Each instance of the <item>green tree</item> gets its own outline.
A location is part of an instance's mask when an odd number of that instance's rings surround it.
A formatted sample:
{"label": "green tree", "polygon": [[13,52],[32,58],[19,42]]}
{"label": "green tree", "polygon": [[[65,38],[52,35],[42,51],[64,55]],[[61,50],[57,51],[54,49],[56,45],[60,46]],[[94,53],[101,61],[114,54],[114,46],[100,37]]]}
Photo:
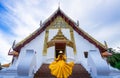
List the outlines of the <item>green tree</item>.
{"label": "green tree", "polygon": [[108,52],[112,53],[112,56],[108,56],[107,59],[108,62],[111,66],[120,70],[120,53],[116,53],[115,50],[114,51],[111,47],[108,51]]}

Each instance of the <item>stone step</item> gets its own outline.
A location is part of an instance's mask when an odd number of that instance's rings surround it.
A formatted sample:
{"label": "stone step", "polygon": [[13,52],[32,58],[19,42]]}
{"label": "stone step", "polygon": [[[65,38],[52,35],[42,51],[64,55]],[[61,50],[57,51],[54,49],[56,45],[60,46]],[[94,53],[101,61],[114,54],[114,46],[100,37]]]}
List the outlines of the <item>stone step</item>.
{"label": "stone step", "polygon": [[[68,77],[71,78],[92,78],[90,75],[81,64],[75,64],[73,68],[72,75]],[[40,68],[36,73],[34,76],[34,78],[57,78],[55,76],[51,75],[49,67],[49,64],[43,64]]]}

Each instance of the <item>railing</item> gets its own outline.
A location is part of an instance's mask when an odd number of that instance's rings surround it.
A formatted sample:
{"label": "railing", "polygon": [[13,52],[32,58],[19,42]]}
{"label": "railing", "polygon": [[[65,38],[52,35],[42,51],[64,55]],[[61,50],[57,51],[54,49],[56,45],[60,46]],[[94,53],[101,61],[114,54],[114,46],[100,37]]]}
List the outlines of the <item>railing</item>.
{"label": "railing", "polygon": [[[110,72],[109,67],[107,63],[101,56],[99,51],[94,50],[90,50],[88,54],[88,65],[90,68],[90,72],[93,78],[95,78],[99,76],[110,76],[109,75]],[[110,77],[108,77],[108,78],[109,78]]]}
{"label": "railing", "polygon": [[22,59],[21,60],[19,64],[18,65],[17,70],[17,74],[20,76],[32,76],[34,74],[36,65],[36,61],[35,54],[34,50],[26,50],[26,54],[24,58]]}

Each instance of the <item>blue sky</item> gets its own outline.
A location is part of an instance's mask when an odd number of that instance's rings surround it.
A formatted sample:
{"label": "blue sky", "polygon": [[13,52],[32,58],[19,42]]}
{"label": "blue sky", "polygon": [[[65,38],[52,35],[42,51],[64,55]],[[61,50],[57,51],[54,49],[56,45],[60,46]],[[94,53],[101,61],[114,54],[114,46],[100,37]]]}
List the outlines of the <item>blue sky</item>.
{"label": "blue sky", "polygon": [[24,38],[30,34],[39,27],[40,20],[44,21],[46,19],[55,11],[56,11],[58,7],[58,3],[60,2],[60,8],[72,19],[76,22],[79,20],[80,27],[87,32],[96,39],[102,43],[105,41],[108,43],[108,47],[110,47],[115,48],[120,47],[120,4],[119,6],[120,0],[74,0],[76,1],[72,0],[0,0],[0,44],[1,42],[0,49],[0,62],[5,63],[9,62],[11,61],[11,57],[7,56],[8,52],[8,51],[12,45],[13,41],[16,40],[16,43],[20,41]]}

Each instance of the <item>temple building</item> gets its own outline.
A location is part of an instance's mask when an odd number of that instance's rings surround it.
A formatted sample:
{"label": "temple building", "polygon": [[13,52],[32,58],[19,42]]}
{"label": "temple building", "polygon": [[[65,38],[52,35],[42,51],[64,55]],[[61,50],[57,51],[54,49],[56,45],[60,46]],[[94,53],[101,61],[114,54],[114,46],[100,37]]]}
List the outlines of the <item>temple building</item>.
{"label": "temple building", "polygon": [[50,63],[51,63],[58,57],[59,53],[59,51],[63,51],[67,58],[66,62],[71,62],[71,61],[75,63],[72,74],[69,78],[114,78],[114,77],[110,75],[112,69],[110,69],[110,64],[109,66],[107,62],[104,58],[104,55],[107,50],[107,47],[95,39],[86,32],[80,28],[79,24],[70,19],[59,7],[47,20],[40,24],[40,27],[35,31],[31,34],[13,47],[13,51],[9,52],[8,55],[12,55],[13,57],[12,61],[8,68],[6,68],[0,71],[0,78],[57,78],[50,74],[50,71],[48,67]]}

